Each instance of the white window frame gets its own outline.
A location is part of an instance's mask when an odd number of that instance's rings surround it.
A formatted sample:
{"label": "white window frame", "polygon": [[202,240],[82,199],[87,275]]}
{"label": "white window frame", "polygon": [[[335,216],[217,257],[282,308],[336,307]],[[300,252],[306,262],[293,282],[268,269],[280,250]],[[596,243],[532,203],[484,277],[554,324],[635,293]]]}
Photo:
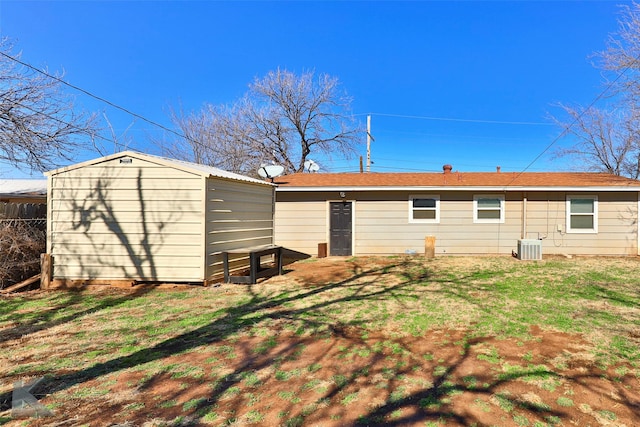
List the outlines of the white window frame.
{"label": "white window frame", "polygon": [[[598,195],[566,195],[566,233],[591,234],[598,234]],[[571,209],[571,201],[574,199],[591,199],[593,202],[593,213],[586,214],[582,214],[578,213],[572,214]],[[571,228],[571,215],[593,215],[593,228],[589,229],[577,228]]]}
{"label": "white window frame", "polygon": [[[424,195],[410,195],[409,198],[408,208],[409,212],[409,223],[440,223],[440,196],[431,194],[432,195]],[[429,208],[413,208],[413,201],[416,199],[431,199],[435,200],[435,209]],[[414,209],[423,210],[435,210],[435,218],[414,218]]]}
{"label": "white window frame", "polygon": [[[504,223],[505,221],[505,196],[500,194],[481,194],[473,196],[473,223]],[[500,216],[498,219],[492,218],[478,218],[478,199],[498,199],[500,202],[500,209],[499,207]]]}

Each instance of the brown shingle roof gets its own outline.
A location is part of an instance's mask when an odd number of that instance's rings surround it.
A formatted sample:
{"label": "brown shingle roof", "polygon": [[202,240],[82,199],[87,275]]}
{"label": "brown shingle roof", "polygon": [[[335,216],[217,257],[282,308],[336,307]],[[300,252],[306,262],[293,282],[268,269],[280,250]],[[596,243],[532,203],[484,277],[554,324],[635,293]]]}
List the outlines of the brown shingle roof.
{"label": "brown shingle roof", "polygon": [[300,173],[282,176],[275,179],[275,183],[284,190],[288,187],[304,187],[310,189],[316,187],[464,187],[616,187],[628,190],[640,190],[640,181],[605,173],[545,172],[538,173],[484,172],[452,172],[450,173]]}

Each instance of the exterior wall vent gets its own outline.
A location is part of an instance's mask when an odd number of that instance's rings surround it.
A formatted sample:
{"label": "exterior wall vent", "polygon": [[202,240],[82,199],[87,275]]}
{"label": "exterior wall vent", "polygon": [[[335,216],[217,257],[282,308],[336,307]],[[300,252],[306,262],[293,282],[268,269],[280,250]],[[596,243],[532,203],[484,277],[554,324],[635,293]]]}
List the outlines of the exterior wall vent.
{"label": "exterior wall vent", "polygon": [[521,260],[542,260],[542,241],[537,239],[523,239],[518,241],[517,248],[517,258]]}

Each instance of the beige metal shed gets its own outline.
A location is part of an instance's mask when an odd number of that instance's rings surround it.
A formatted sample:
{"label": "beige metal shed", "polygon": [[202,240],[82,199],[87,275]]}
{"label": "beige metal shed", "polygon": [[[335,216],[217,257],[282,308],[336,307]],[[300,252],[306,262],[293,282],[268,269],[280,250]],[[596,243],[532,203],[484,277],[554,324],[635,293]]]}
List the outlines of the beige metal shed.
{"label": "beige metal shed", "polygon": [[[268,182],[206,166],[131,151],[127,151],[47,172],[48,182],[48,202],[47,251],[53,262],[52,282],[55,287],[88,283],[184,282],[215,282],[222,277],[222,252],[241,248],[273,244],[274,185]],[[233,265],[235,269],[246,268],[241,259],[237,259]]]}

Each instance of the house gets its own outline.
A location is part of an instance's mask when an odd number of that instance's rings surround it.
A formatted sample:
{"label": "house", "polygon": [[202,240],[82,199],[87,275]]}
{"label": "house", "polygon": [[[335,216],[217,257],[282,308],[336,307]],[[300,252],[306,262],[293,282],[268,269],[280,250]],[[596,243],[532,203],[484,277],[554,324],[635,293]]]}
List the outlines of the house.
{"label": "house", "polygon": [[42,219],[46,217],[47,180],[23,179],[0,179],[0,219]]}
{"label": "house", "polygon": [[312,254],[318,254],[318,243],[328,243],[330,255],[381,255],[425,252],[425,237],[435,236],[435,254],[510,254],[518,249],[518,241],[537,241],[544,254],[605,255],[639,255],[638,221],[640,181],[603,173],[506,173],[497,168],[496,172],[482,173],[453,172],[451,165],[444,165],[442,173],[303,173],[284,176],[277,179],[275,223],[275,240],[277,244]]}
{"label": "house", "polygon": [[11,203],[26,203],[45,204],[46,202],[47,186],[47,180],[41,179],[0,179],[0,202]]}
{"label": "house", "polygon": [[[260,180],[201,165],[130,151],[126,151],[47,172],[48,184],[48,199],[47,252],[52,260],[52,287],[90,283],[179,282],[210,282],[222,277],[222,252],[245,247],[273,244],[273,184]],[[231,267],[237,269],[244,268],[246,263],[238,256]]]}

